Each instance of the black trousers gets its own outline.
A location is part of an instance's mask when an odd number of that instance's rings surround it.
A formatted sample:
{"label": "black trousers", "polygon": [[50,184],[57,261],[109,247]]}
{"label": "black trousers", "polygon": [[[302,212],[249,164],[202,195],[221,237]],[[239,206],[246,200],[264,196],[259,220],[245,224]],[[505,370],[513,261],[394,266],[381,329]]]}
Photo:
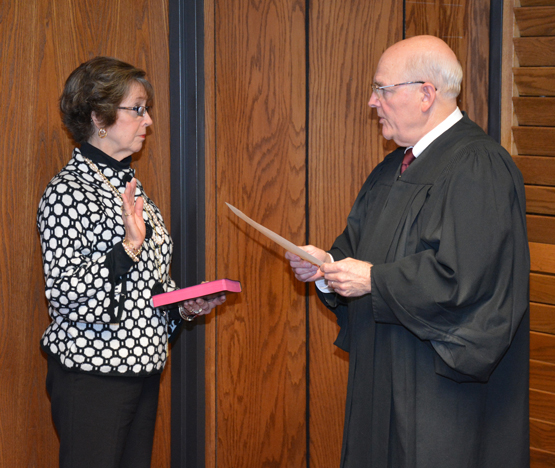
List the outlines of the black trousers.
{"label": "black trousers", "polygon": [[51,399],[52,416],[60,441],[60,468],[150,468],[159,391],[160,374],[143,377],[100,376],[66,371],[54,358],[48,357],[47,389]]}

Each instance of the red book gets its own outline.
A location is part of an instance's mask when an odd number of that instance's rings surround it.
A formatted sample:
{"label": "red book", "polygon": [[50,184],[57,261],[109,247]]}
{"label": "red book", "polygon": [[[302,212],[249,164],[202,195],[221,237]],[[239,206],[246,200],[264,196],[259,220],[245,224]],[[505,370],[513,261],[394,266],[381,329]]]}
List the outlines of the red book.
{"label": "red book", "polygon": [[241,292],[241,282],[227,279],[220,279],[172,291],[152,296],[153,307],[165,309],[176,307],[181,302],[194,299],[201,297],[206,300],[219,295],[225,292]]}

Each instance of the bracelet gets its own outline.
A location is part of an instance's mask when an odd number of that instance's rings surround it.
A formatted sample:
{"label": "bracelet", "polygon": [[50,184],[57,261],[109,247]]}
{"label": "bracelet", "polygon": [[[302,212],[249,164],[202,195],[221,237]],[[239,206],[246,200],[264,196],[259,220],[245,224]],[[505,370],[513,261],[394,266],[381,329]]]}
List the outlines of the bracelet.
{"label": "bracelet", "polygon": [[180,304],[178,308],[179,314],[183,320],[189,321],[193,321],[196,317],[196,315],[192,314],[187,314],[188,311],[187,310],[184,306]]}
{"label": "bracelet", "polygon": [[138,248],[134,248],[130,241],[125,238],[122,241],[122,245],[125,251],[134,262],[139,262],[139,256],[142,250],[142,245]]}

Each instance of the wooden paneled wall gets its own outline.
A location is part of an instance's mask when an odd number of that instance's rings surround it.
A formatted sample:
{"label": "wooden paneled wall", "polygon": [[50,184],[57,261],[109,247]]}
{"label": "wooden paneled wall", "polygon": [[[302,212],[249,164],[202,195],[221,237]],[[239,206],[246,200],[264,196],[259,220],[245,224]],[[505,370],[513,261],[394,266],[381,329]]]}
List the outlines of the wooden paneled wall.
{"label": "wooden paneled wall", "polygon": [[454,0],[450,1],[438,0],[423,1],[419,0],[405,0],[406,12],[405,37],[427,34],[442,38],[455,52],[463,68],[464,76],[461,92],[458,99],[460,109],[466,111],[471,119],[478,123],[486,132],[488,125],[489,34],[490,10],[490,2],[482,0]]}
{"label": "wooden paneled wall", "polygon": [[526,186],[528,231],[531,255],[530,293],[531,322],[530,377],[530,416],[531,468],[555,467],[555,216],[555,0],[523,0],[516,2],[508,1],[505,8],[505,41],[504,61],[506,65],[504,76],[508,77],[504,87],[504,115],[503,136],[505,146],[511,149],[513,156],[523,175]]}
{"label": "wooden paneled wall", "polygon": [[[39,340],[48,323],[39,240],[35,222],[37,206],[46,184],[70,158],[73,145],[62,126],[58,110],[58,99],[68,74],[82,62],[97,55],[111,55],[144,68],[155,88],[156,98],[152,115],[154,122],[139,160],[134,164],[139,178],[168,219],[170,208],[169,188],[170,168],[169,142],[168,15],[167,0],[113,0],[109,2],[76,2],[69,0],[2,0],[0,8],[0,94],[1,98],[0,127],[3,132],[0,142],[0,224],[2,229],[0,247],[0,467],[58,467],[58,441],[50,417],[50,404],[45,387],[46,361],[40,350]],[[166,370],[163,379],[155,446],[153,467],[169,467],[170,439],[169,374]]]}
{"label": "wooden paneled wall", "polygon": [[[308,216],[308,243],[327,250],[344,228],[347,216],[360,188],[371,171],[395,145],[383,139],[376,113],[368,107],[375,68],[383,51],[392,44],[402,39],[402,1],[392,0],[379,2],[311,0],[309,13],[308,146],[307,172],[308,200],[303,208]],[[307,361],[309,380],[309,443],[310,467],[338,467],[342,440],[348,365],[348,354],[333,345],[338,333],[335,315],[324,306],[317,297],[313,285],[310,285],[307,323],[309,328]]]}
{"label": "wooden paneled wall", "polygon": [[311,243],[327,249],[343,229],[348,212],[369,171],[396,145],[383,139],[376,114],[368,106],[372,80],[379,57],[388,46],[401,39],[405,28],[410,35],[427,33],[443,36],[461,54],[467,80],[461,106],[485,128],[487,122],[488,4],[477,0],[421,11],[418,3],[406,1],[408,24],[403,24],[403,0],[372,2],[357,0],[262,0],[257,2],[205,0],[206,140],[207,279],[226,277],[242,281],[244,292],[233,297],[207,320],[207,427],[206,466],[210,468],[259,467],[338,467],[341,446],[347,371],[347,356],[332,345],[338,331],[334,316],[317,300],[312,284],[308,288],[294,279],[283,256],[284,252],[233,215],[224,204],[230,202],[251,217],[298,244]]}
{"label": "wooden paneled wall", "polygon": [[305,232],[304,204],[305,200],[305,100],[305,2],[296,0],[285,0],[253,2],[230,0],[223,2],[206,1],[206,41],[214,46],[205,45],[207,70],[205,87],[207,95],[206,185],[211,202],[206,211],[215,213],[214,224],[207,226],[207,276],[236,278],[242,282],[243,291],[207,321],[207,374],[209,391],[208,406],[206,467],[306,466],[306,325],[303,289],[292,282],[279,248],[271,247],[230,212],[224,202],[229,202],[263,224],[296,242],[303,243]]}

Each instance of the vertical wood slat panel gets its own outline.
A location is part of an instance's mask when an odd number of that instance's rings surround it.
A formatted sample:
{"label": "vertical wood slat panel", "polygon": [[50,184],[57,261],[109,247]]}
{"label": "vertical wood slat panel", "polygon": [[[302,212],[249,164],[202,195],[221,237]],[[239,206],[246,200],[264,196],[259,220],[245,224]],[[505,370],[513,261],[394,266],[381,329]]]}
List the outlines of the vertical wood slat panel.
{"label": "vertical wood slat panel", "polygon": [[513,97],[513,104],[519,125],[529,126],[537,126],[541,127],[550,126],[555,126],[555,98],[551,97]]}
{"label": "vertical wood slat panel", "polygon": [[532,273],[530,275],[530,300],[536,302],[547,304],[555,305],[555,276]]}
{"label": "vertical wood slat panel", "polygon": [[[555,4],[553,0],[520,0],[520,6],[523,7],[527,7],[546,6],[554,6]],[[516,6],[516,1],[515,4]]]}
{"label": "vertical wood slat panel", "polygon": [[523,37],[514,39],[515,51],[518,57],[519,61],[521,67],[551,67],[555,66],[555,37],[546,37]]}
{"label": "vertical wood slat panel", "polygon": [[521,37],[530,36],[544,36],[555,35],[555,6],[535,7],[529,7],[515,8],[514,12]]}
{"label": "vertical wood slat panel", "polygon": [[282,466],[303,466],[306,462],[306,321],[304,289],[291,276],[282,250],[234,216],[223,203],[228,201],[259,222],[296,243],[302,244],[305,237],[305,155],[306,151],[305,82],[305,2],[294,0],[248,2],[238,1],[213,2],[213,35],[215,71],[213,94],[216,121],[209,155],[215,193],[208,210],[216,210],[216,276],[233,278],[242,281],[243,292],[208,321],[207,329],[212,341],[207,343],[207,358],[217,364],[214,371],[215,399],[215,452],[207,455],[207,466],[235,467]]}
{"label": "vertical wood slat panel", "polygon": [[548,97],[555,96],[555,67],[528,67],[518,68],[519,67],[513,69],[514,81],[517,86],[519,96],[544,96]]}
{"label": "vertical wood slat panel", "polygon": [[555,244],[555,217],[547,216],[527,215],[527,220],[528,238],[529,242],[532,242],[548,244]]}
{"label": "vertical wood slat panel", "polygon": [[552,468],[555,464],[555,454],[553,453],[531,448],[530,456],[531,466],[533,468]]}
{"label": "vertical wood slat panel", "polygon": [[[10,133],[0,141],[1,175],[0,222],[4,228],[1,240],[0,279],[0,300],[3,307],[0,316],[0,415],[0,467],[37,466],[43,468],[58,466],[58,442],[50,415],[50,403],[45,389],[46,359],[40,352],[39,340],[48,323],[39,241],[34,221],[39,199],[48,181],[70,158],[73,144],[62,127],[58,109],[58,99],[68,74],[82,62],[96,55],[111,55],[144,68],[155,88],[156,104],[152,113],[154,124],[138,161],[134,164],[139,178],[150,196],[156,201],[169,225],[169,111],[167,0],[144,0],[139,8],[130,0],[117,0],[101,3],[39,0],[30,2],[2,1],[0,28],[2,51],[0,58],[0,88],[4,109],[0,116],[0,125]],[[170,375],[167,369],[163,374],[152,467],[167,467],[170,463],[170,397]]]}
{"label": "vertical wood slat panel", "polygon": [[551,187],[531,186],[526,186],[526,209],[528,213],[548,215],[555,215],[555,188]]}
{"label": "vertical wood slat panel", "polygon": [[555,452],[555,424],[531,419],[530,424],[530,439],[531,447],[545,451]]}
{"label": "vertical wood slat panel", "polygon": [[555,245],[551,244],[543,244],[531,242],[529,243],[531,262],[531,271],[555,274]]}
{"label": "vertical wood slat panel", "polygon": [[555,127],[513,127],[513,133],[519,156],[520,155],[547,156],[555,156]]}
{"label": "vertical wood slat panel", "polygon": [[458,0],[446,2],[439,0],[426,1],[406,0],[406,38],[422,34],[430,34],[441,38],[447,42],[457,55],[462,66],[464,75],[462,90],[457,102],[461,109],[467,112],[470,118],[487,131],[488,121],[488,78],[489,56],[489,21],[490,7],[489,3],[478,0]]}
{"label": "vertical wood slat panel", "polygon": [[555,423],[555,394],[532,389],[530,391],[530,418],[539,420],[551,423]]}
{"label": "vertical wood slat panel", "polygon": [[[555,278],[551,273],[555,265],[553,246],[555,242],[554,219],[551,215],[555,213],[552,184],[549,175],[553,170],[551,157],[555,155],[555,147],[549,143],[553,134],[551,110],[555,91],[554,57],[553,50],[555,38],[550,37],[555,30],[549,19],[555,12],[553,0],[514,0],[506,7],[505,28],[513,37],[506,41],[504,58],[508,62],[512,62],[514,79],[512,84],[514,112],[511,123],[513,142],[511,149],[520,168],[527,184],[543,184],[549,187],[527,185],[526,190],[527,212],[550,216],[527,215],[531,257],[530,292],[531,327],[530,342],[530,418],[531,468],[541,468],[555,465],[555,392],[555,352],[555,316],[553,312]],[[511,110],[508,93],[506,91],[504,122],[509,123]],[[517,25],[513,25],[512,16],[513,10]],[[508,133],[509,125],[503,130]],[[509,89],[506,82],[503,89]]]}
{"label": "vertical wood slat panel", "polygon": [[551,157],[521,156],[513,156],[513,160],[521,172],[523,176],[525,184],[551,186],[555,186],[555,158]]}
{"label": "vertical wood slat panel", "polygon": [[555,336],[550,334],[534,332],[531,332],[530,337],[530,359],[551,364],[555,364]]}
{"label": "vertical wood slat panel", "polygon": [[555,364],[534,360],[530,360],[530,388],[548,392],[555,393]]}
{"label": "vertical wood slat panel", "polygon": [[555,306],[545,304],[541,304],[532,302],[530,305],[531,319],[530,327],[532,331],[547,333],[555,335]]}

